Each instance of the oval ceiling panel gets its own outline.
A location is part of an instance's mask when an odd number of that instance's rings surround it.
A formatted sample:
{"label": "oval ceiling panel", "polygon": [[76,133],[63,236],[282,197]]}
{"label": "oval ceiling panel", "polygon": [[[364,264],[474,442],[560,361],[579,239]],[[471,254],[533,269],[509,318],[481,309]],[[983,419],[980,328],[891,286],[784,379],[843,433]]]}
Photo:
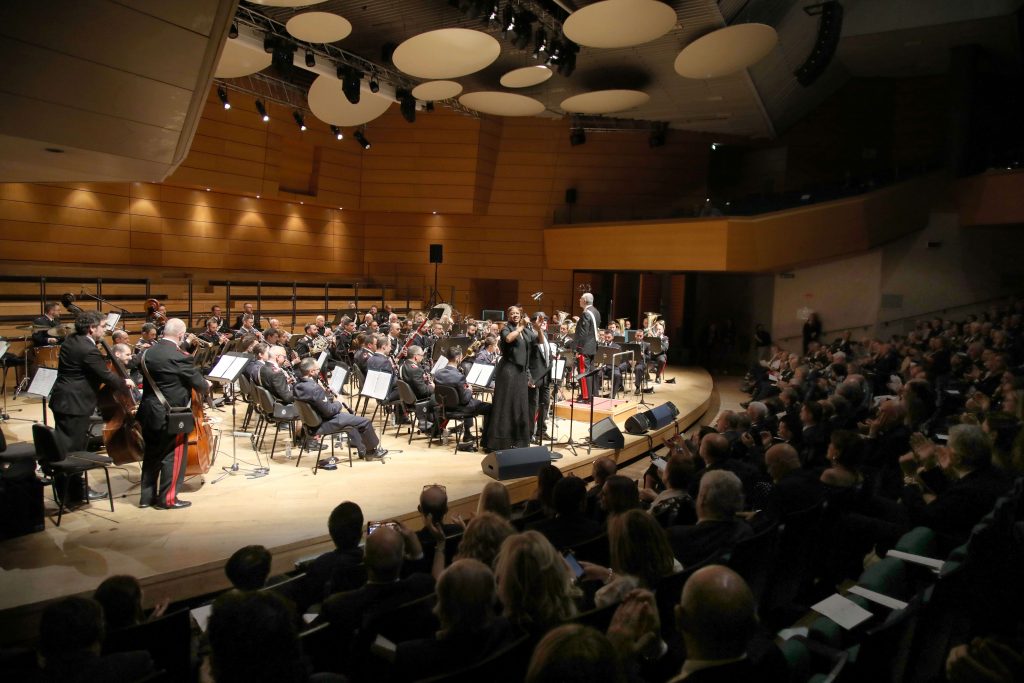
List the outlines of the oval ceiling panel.
{"label": "oval ceiling panel", "polygon": [[624,111],[647,103],[650,98],[648,94],[641,91],[631,90],[604,90],[585,93],[570,97],[563,101],[560,106],[564,111],[581,114],[605,114]]}
{"label": "oval ceiling panel", "polygon": [[239,41],[230,39],[226,42],[215,72],[215,78],[236,78],[250,75],[258,72],[270,66],[272,59],[271,55],[261,50],[249,48]]}
{"label": "oval ceiling panel", "polygon": [[676,58],[674,64],[675,71],[682,76],[693,79],[707,79],[726,76],[752,66],[762,59],[775,47],[778,37],[774,28],[765,24],[749,23],[734,25],[719,29],[700,38],[685,47]]}
{"label": "oval ceiling panel", "polygon": [[318,4],[323,2],[326,0],[250,0],[255,4],[266,6],[295,8],[308,6]]}
{"label": "oval ceiling panel", "polygon": [[399,45],[393,53],[393,62],[398,69],[413,77],[429,79],[451,79],[471,74],[488,66],[498,58],[501,48],[497,40],[488,34],[470,29],[450,28],[431,31],[410,38]]}
{"label": "oval ceiling panel", "polygon": [[351,33],[352,27],[350,22],[344,18],[336,14],[315,11],[294,15],[286,24],[287,31],[296,38],[305,42],[322,44],[335,42],[343,39]]}
{"label": "oval ceiling panel", "polygon": [[462,105],[482,113],[503,116],[532,116],[542,112],[546,109],[543,103],[535,99],[522,95],[497,91],[481,91],[462,95],[458,100]]}
{"label": "oval ceiling panel", "polygon": [[505,87],[512,88],[523,88],[537,85],[546,81],[554,74],[548,67],[541,65],[520,68],[510,71],[503,75],[500,80],[500,84]]}
{"label": "oval ceiling panel", "polygon": [[675,10],[668,4],[654,0],[604,0],[582,8],[572,13],[565,22],[563,28],[565,36],[582,46],[601,48],[618,48],[639,45],[659,38],[667,33],[675,26],[677,19]]}
{"label": "oval ceiling panel", "polygon": [[462,91],[463,87],[458,82],[447,80],[425,82],[417,86],[411,91],[413,96],[419,100],[428,101],[435,101],[448,99],[459,95]]}
{"label": "oval ceiling panel", "polygon": [[340,80],[320,74],[310,88],[307,99],[311,111],[318,119],[332,125],[348,127],[361,125],[377,118],[386,112],[393,102],[389,99],[362,89],[359,104],[351,104],[342,91]]}

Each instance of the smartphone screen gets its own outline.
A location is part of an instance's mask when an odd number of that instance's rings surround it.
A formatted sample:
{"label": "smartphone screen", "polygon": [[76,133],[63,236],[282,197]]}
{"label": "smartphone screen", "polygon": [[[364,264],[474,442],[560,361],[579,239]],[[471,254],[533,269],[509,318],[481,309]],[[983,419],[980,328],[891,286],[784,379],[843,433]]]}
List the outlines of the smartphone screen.
{"label": "smartphone screen", "polygon": [[378,522],[371,521],[367,523],[367,535],[371,534],[379,528],[383,523],[378,521]]}
{"label": "smartphone screen", "polygon": [[664,470],[667,465],[667,461],[660,457],[652,457],[652,463],[656,468],[660,470]]}
{"label": "smartphone screen", "polygon": [[581,577],[584,572],[582,567],[571,552],[569,552],[564,554],[564,559],[569,566],[573,573],[575,578]]}

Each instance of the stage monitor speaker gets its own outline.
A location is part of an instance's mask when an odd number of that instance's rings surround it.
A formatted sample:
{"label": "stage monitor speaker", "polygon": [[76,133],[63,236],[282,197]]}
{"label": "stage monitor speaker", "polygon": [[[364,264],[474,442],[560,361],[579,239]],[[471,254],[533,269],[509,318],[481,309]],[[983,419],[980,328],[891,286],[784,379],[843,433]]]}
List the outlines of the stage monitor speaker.
{"label": "stage monitor speaker", "polygon": [[651,429],[654,430],[660,429],[672,423],[679,413],[675,405],[671,401],[657,406],[646,413],[647,419]]}
{"label": "stage monitor speaker", "polygon": [[593,425],[590,435],[593,447],[620,449],[624,447],[624,435],[611,418],[606,418]]}
{"label": "stage monitor speaker", "polygon": [[540,446],[496,451],[486,455],[480,463],[484,474],[500,481],[525,477],[535,476],[541,468],[551,463],[551,452],[546,448]]}
{"label": "stage monitor speaker", "polygon": [[650,429],[649,412],[642,412],[634,415],[627,419],[625,426],[626,432],[632,435],[642,435],[647,433]]}
{"label": "stage monitor speaker", "polygon": [[429,262],[432,264],[443,264],[443,244],[429,244]]}

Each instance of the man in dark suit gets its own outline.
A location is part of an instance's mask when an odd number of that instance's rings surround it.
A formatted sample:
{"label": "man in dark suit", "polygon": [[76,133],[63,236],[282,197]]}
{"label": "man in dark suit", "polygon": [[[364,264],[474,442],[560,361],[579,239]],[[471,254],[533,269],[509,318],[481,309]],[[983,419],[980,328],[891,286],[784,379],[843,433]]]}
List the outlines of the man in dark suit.
{"label": "man in dark suit", "polygon": [[[138,412],[138,417],[143,429],[145,452],[142,468],[140,507],[152,506],[161,509],[178,509],[187,507],[192,504],[177,497],[184,479],[187,461],[188,433],[173,434],[167,431],[167,407],[178,408],[190,406],[193,390],[201,396],[208,394],[210,386],[193,363],[191,357],[178,348],[186,333],[186,324],[180,319],[172,318],[165,324],[163,337],[145,352],[140,362],[143,372],[143,396]],[[158,389],[163,399],[156,394]]]}
{"label": "man in dark suit", "polygon": [[290,373],[282,369],[281,365],[287,360],[287,353],[283,346],[273,346],[268,351],[268,360],[261,368],[259,372],[259,384],[266,389],[277,402],[287,405],[292,404],[295,398],[292,389],[294,378]]}
{"label": "man in dark suit", "polygon": [[44,309],[44,315],[35,318],[32,322],[33,327],[36,328],[32,335],[32,343],[37,347],[59,344],[61,341],[60,339],[49,335],[48,330],[60,324],[59,318],[60,305],[56,302],[47,302]]}
{"label": "man in dark suit", "polygon": [[765,464],[769,475],[773,481],[773,487],[766,499],[765,514],[770,520],[780,521],[790,514],[810,508],[823,500],[825,492],[817,471],[811,471],[802,469],[797,450],[791,444],[781,443],[769,448],[765,455]]}
{"label": "man in dark suit", "polygon": [[553,491],[553,505],[556,517],[539,520],[528,527],[542,533],[556,549],[563,550],[600,536],[604,528],[601,524],[585,515],[586,493],[586,485],[580,477],[564,477],[557,482]]}
{"label": "man in dark suit", "polygon": [[[576,327],[575,335],[576,349],[580,359],[578,368],[582,374],[591,369],[596,352],[598,340],[597,336],[601,323],[601,315],[593,305],[594,298],[592,293],[588,292],[582,295],[579,301],[579,305],[583,310]],[[589,401],[590,393],[587,381],[583,381],[581,385],[581,398]]]}
{"label": "man in dark suit", "polygon": [[[54,415],[56,432],[68,452],[86,450],[91,417],[96,409],[101,385],[127,384],[130,388],[134,386],[130,379],[122,379],[108,368],[97,347],[98,340],[102,339],[104,332],[102,315],[91,310],[79,316],[75,323],[76,333],[67,338],[61,347],[57,379],[50,398],[50,407]],[[88,494],[89,499],[101,498],[106,494],[83,491],[82,475],[74,475],[68,489],[71,500],[82,499]]]}
{"label": "man in dark suit", "polygon": [[252,323],[253,328],[258,331],[262,331],[262,329],[259,325],[259,321],[255,317],[255,312],[252,304],[247,302],[248,303],[243,304],[243,311],[236,318],[235,324],[231,326],[233,330],[241,330],[244,326],[246,316],[250,316],[253,318]]}
{"label": "man in dark suit", "polygon": [[546,420],[550,404],[550,395],[551,369],[555,359],[547,334],[547,317],[545,313],[539,312],[534,315],[534,330],[536,337],[529,347],[528,369],[530,374],[530,382],[528,390],[529,412],[534,421],[533,438],[539,443],[550,438],[546,430]]}
{"label": "man in dark suit", "polygon": [[315,379],[320,372],[315,360],[308,358],[300,362],[299,369],[302,378],[293,387],[294,398],[308,403],[323,421],[317,433],[328,435],[343,431],[348,434],[350,442],[357,450],[359,457],[366,459],[382,459],[388,452],[379,446],[379,439],[370,420],[365,417],[355,415],[349,412],[341,402],[329,401],[325,391]]}
{"label": "man in dark suit", "polygon": [[295,600],[298,609],[303,612],[309,605],[321,602],[328,594],[329,582],[337,570],[350,568],[363,564],[363,550],[359,545],[362,535],[364,518],[360,507],[354,502],[347,501],[341,503],[334,508],[328,520],[328,532],[336,548],[319,556],[306,567],[301,594]]}
{"label": "man in dark suit", "polygon": [[261,370],[269,358],[269,348],[267,344],[261,342],[254,345],[252,349],[253,358],[247,361],[243,369],[243,373],[255,384],[259,384],[259,378]]}
{"label": "man in dark suit", "polygon": [[[621,394],[623,389],[623,370],[628,371],[630,362],[621,360],[626,357],[619,357],[619,362],[614,365],[605,365],[600,373],[597,377],[601,379],[610,379],[612,386],[612,393],[617,396]],[[615,353],[622,350],[621,345],[614,341],[614,335],[609,329],[601,335],[601,340],[598,345],[598,348],[612,349]]]}
{"label": "man in dark suit", "polygon": [[[458,368],[459,364],[463,359],[463,351],[459,345],[454,345],[449,348],[449,360],[448,365],[438,370],[434,375],[435,386],[449,386],[455,390],[459,398],[459,403],[455,410],[461,413],[471,413],[475,415],[482,415],[484,419],[483,427],[480,435],[482,442],[486,443],[489,427],[491,404],[475,398],[465,376]],[[464,430],[463,439],[467,441],[472,439],[470,425],[468,421],[463,423]]]}
{"label": "man in dark suit", "polygon": [[701,477],[699,490],[696,500],[697,524],[686,526],[672,526],[667,531],[674,554],[685,568],[732,550],[736,543],[753,535],[753,530],[745,521],[738,519],[735,514],[743,509],[743,486],[739,478],[734,473],[723,470],[710,470]]}

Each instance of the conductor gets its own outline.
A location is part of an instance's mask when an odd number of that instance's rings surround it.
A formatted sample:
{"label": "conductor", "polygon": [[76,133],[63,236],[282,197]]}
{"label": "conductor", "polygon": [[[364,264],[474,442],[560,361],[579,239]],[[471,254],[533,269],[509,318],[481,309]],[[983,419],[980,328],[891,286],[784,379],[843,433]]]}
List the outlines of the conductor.
{"label": "conductor", "polygon": [[[586,292],[580,297],[579,304],[583,310],[576,327],[575,338],[580,374],[584,374],[591,369],[596,352],[598,343],[597,335],[601,325],[601,315],[593,305],[594,298],[592,293]],[[590,396],[589,380],[581,380],[581,400],[589,402]]]}

